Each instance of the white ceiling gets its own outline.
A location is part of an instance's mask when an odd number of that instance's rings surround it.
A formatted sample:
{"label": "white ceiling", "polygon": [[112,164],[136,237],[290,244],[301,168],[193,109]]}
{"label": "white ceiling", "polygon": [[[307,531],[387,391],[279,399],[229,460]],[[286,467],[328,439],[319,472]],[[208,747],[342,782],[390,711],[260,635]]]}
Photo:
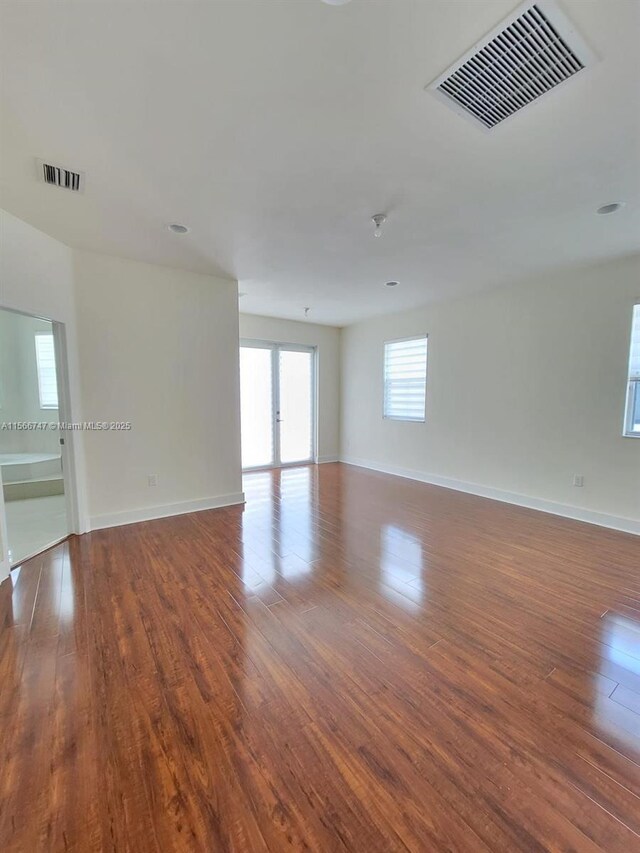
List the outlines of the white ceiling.
{"label": "white ceiling", "polygon": [[[339,324],[463,294],[549,269],[638,251],[640,230],[640,4],[634,0],[561,0],[561,5],[601,60],[489,134],[448,109],[422,89],[514,9],[515,0],[357,0],[338,8],[313,0],[159,0],[0,2],[2,74],[2,206],[70,245],[239,279],[242,311],[300,319],[310,305],[310,321]],[[75,196],[35,181],[34,157],[86,171],[86,193]],[[374,241],[369,217],[382,210],[389,216],[382,238]],[[597,205],[623,199],[628,205],[616,216],[595,216]],[[192,233],[181,238],[165,230],[166,222],[186,222]],[[384,288],[388,279],[400,280],[400,288]]]}

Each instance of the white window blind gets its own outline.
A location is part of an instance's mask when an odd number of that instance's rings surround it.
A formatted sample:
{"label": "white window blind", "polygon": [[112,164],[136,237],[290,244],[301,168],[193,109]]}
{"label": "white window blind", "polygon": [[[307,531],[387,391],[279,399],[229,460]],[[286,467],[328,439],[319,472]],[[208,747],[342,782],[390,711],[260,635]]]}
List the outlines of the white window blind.
{"label": "white window blind", "polygon": [[640,436],[640,304],[636,304],[633,311],[629,366],[627,403],[625,421],[625,435]]}
{"label": "white window blind", "polygon": [[427,336],[387,342],[384,346],[384,418],[412,421],[425,421],[425,413],[427,360]]}
{"label": "white window blind", "polygon": [[56,371],[53,333],[36,333],[35,338],[36,358],[39,394],[40,405],[41,409],[58,409],[58,404],[57,384]]}

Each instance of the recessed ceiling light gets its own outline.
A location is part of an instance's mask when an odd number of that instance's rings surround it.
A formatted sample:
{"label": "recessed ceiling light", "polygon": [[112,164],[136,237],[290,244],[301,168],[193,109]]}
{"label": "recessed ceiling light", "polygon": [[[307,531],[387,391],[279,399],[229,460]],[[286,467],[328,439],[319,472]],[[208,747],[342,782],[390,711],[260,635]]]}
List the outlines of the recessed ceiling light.
{"label": "recessed ceiling light", "polygon": [[346,5],[351,0],[323,0],[324,4],[336,6]]}
{"label": "recessed ceiling light", "polygon": [[386,281],[386,286],[392,288],[398,286],[399,282],[397,281],[388,281],[387,283]]}
{"label": "recessed ceiling light", "polygon": [[173,223],[167,226],[168,230],[176,234],[186,234],[191,230],[183,224]]}
{"label": "recessed ceiling light", "polygon": [[620,210],[624,206],[624,202],[616,202],[603,205],[596,210],[599,215],[606,215],[614,213]]}

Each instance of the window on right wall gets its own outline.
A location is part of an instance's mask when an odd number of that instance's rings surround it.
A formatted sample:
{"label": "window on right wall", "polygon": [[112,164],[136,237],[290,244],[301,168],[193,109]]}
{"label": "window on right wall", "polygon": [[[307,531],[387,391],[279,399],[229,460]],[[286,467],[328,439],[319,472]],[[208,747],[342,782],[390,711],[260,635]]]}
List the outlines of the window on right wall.
{"label": "window on right wall", "polygon": [[392,341],[384,343],[384,418],[404,421],[425,422],[427,363],[427,335],[422,336]]}
{"label": "window on right wall", "polygon": [[633,313],[630,351],[627,395],[624,428],[625,436],[640,437],[640,302],[634,306]]}

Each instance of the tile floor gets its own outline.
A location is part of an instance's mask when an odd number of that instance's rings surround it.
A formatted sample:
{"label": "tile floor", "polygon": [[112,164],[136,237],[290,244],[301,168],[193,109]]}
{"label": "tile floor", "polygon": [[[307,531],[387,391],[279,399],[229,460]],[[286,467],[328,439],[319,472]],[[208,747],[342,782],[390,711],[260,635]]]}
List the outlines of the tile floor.
{"label": "tile floor", "polygon": [[6,502],[7,529],[11,564],[16,565],[26,557],[44,549],[49,545],[65,536],[68,530],[64,494],[44,497]]}

